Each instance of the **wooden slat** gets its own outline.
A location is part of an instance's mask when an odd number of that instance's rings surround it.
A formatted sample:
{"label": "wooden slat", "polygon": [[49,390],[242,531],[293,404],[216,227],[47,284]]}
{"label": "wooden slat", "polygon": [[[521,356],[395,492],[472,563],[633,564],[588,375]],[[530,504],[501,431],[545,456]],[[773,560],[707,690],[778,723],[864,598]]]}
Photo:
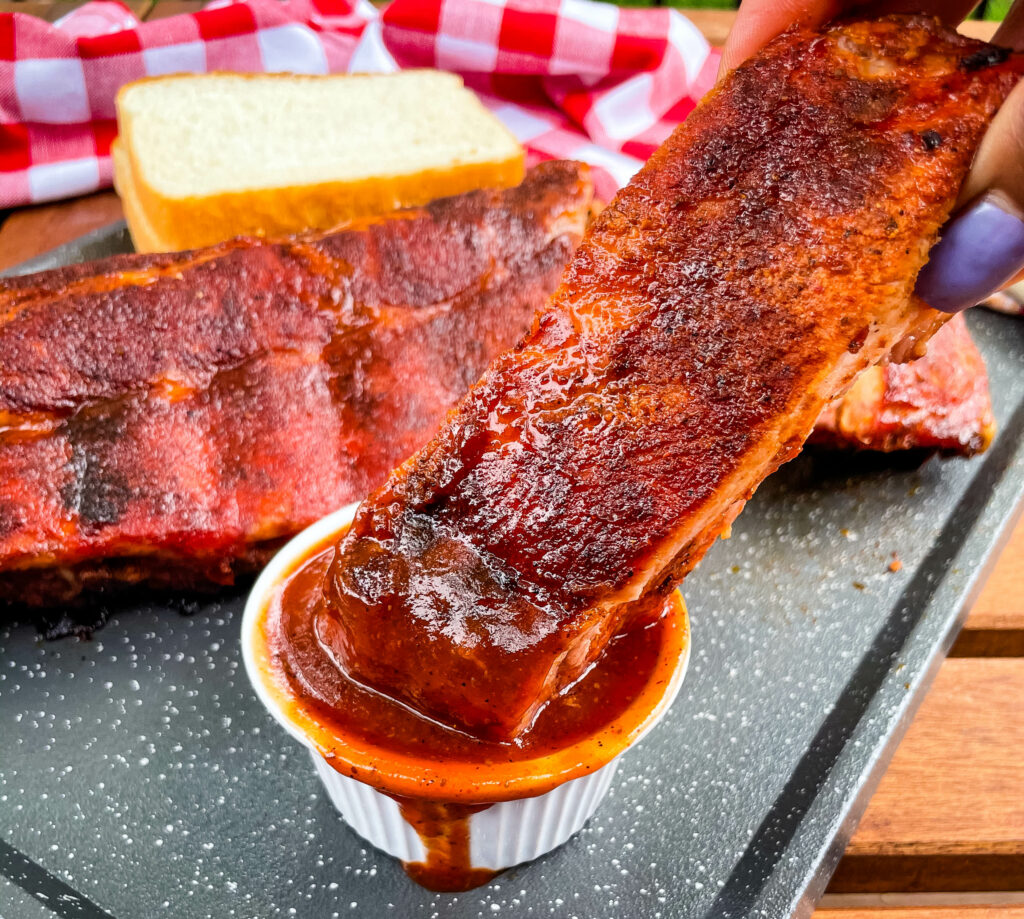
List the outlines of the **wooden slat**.
{"label": "wooden slat", "polygon": [[880,784],[831,882],[830,893],[944,890],[1024,890],[1024,659],[952,659],[945,662]]}
{"label": "wooden slat", "polygon": [[813,919],[1024,919],[1024,906],[996,906],[979,905],[972,906],[888,908],[884,907],[868,909],[819,909],[813,915]]}
{"label": "wooden slat", "polygon": [[198,12],[205,4],[205,0],[155,0],[147,14],[147,21],[158,19],[187,12]]}
{"label": "wooden slat", "polygon": [[0,271],[100,227],[122,218],[121,203],[114,192],[104,192],[52,204],[40,205],[15,211],[0,226]]}
{"label": "wooden slat", "polygon": [[[81,0],[47,0],[48,9],[46,13],[45,18],[52,22],[67,14],[77,7],[82,5]],[[149,10],[152,0],[121,0],[140,20]]]}
{"label": "wooden slat", "polygon": [[994,35],[1000,24],[999,22],[984,20],[965,20],[960,26],[958,30],[963,34],[978,39],[986,41],[990,41]]}
{"label": "wooden slat", "polygon": [[950,657],[959,658],[1003,657],[1024,658],[1024,628],[976,629],[965,629],[958,637],[956,642],[950,652]]}
{"label": "wooden slat", "polygon": [[[680,11],[697,26],[711,45],[716,46],[723,45],[736,18],[736,11],[725,10],[681,9]],[[684,4],[669,4],[685,6]]]}
{"label": "wooden slat", "polygon": [[48,14],[51,8],[54,4],[53,0],[21,0],[21,2],[11,2],[7,0],[7,2],[0,2],[0,12],[17,12],[31,14],[46,19],[50,18]]}
{"label": "wooden slat", "polygon": [[980,629],[1003,629],[1024,628],[1024,552],[1024,518],[1015,528],[997,564],[997,569],[986,583],[970,613],[965,627]]}
{"label": "wooden slat", "polygon": [[1024,518],[1016,526],[967,618],[964,628],[951,653],[959,657],[996,656],[1024,657],[1024,567],[1020,563],[1024,556]]}

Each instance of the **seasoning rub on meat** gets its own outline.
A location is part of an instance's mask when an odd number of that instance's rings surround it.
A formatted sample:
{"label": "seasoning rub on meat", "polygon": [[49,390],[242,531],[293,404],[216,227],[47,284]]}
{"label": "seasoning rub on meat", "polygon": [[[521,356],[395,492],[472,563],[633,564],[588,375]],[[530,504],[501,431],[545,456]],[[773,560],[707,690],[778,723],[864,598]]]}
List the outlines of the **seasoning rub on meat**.
{"label": "seasoning rub on meat", "polygon": [[560,287],[520,345],[498,357],[433,439],[365,502],[340,545],[327,579],[317,634],[350,675],[447,724],[490,739],[512,740],[526,729],[547,699],[581,676],[618,631],[681,581],[734,518],[761,480],[800,449],[822,410],[863,370],[889,355],[912,355],[946,319],[912,296],[914,280],[950,209],[986,124],[1024,70],[1024,58],[960,36],[928,17],[897,17],[788,31],[727,78],[668,140],[591,226]]}
{"label": "seasoning rub on meat", "polygon": [[539,165],[516,189],[471,192],[329,234],[275,242],[244,238],[206,249],[167,255],[126,255],[0,282],[0,598],[33,603],[65,602],[84,589],[141,583],[179,588],[231,582],[238,571],[259,567],[285,539],[330,511],[366,496],[398,462],[427,441],[446,412],[481,374],[493,356],[521,336],[536,308],[551,293],[582,234],[593,194],[585,166],[560,161]]}

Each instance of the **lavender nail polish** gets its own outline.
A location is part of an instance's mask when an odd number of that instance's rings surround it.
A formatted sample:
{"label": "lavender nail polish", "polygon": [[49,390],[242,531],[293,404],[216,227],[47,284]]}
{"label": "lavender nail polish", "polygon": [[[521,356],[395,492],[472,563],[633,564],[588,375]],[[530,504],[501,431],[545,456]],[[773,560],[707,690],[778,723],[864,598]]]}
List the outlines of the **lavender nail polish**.
{"label": "lavender nail polish", "polygon": [[976,304],[1003,286],[1024,267],[1024,221],[1005,206],[997,195],[988,195],[978,201],[947,224],[938,243],[931,250],[929,261],[919,274],[916,285],[916,294],[933,308],[947,312],[957,312]]}

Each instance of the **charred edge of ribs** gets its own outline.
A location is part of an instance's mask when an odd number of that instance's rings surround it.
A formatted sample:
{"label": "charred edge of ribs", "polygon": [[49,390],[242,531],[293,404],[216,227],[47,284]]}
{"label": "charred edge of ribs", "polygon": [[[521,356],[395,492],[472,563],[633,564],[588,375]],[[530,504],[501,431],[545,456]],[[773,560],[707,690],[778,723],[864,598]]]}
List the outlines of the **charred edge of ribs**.
{"label": "charred edge of ribs", "polygon": [[261,569],[290,537],[286,536],[250,546],[240,555],[231,559],[211,558],[203,565],[193,558],[176,558],[171,555],[126,557],[87,561],[57,568],[26,569],[4,572],[0,578],[0,603],[12,614],[4,619],[34,617],[27,609],[43,606],[55,606],[85,608],[96,602],[118,601],[121,594],[139,596],[143,592],[161,597],[172,591],[201,594],[233,586]]}
{"label": "charred edge of ribs", "polygon": [[5,622],[31,623],[48,640],[74,636],[87,639],[122,609],[133,609],[144,603],[156,603],[169,606],[183,615],[190,615],[214,597],[223,599],[226,590],[232,593],[246,588],[249,582],[270,560],[287,539],[283,538],[251,547],[240,557],[228,561],[213,561],[204,568],[191,559],[153,558],[123,558],[81,563],[66,568],[13,571],[0,575],[0,616]]}

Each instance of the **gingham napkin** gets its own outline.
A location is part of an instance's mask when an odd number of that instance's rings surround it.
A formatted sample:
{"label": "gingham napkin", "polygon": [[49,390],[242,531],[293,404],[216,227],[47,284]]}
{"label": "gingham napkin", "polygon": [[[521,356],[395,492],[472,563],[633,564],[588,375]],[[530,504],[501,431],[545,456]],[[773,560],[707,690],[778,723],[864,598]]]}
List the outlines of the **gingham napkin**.
{"label": "gingham napkin", "polygon": [[121,84],[147,75],[214,70],[300,72],[388,71],[404,67],[437,67],[458,72],[526,146],[530,160],[576,158],[596,166],[598,193],[606,198],[625,182],[713,83],[719,56],[685,17],[671,9],[629,9],[590,0],[395,0],[381,12],[363,0],[216,0],[200,12],[141,23],[120,2],[94,0],[52,25],[28,14],[0,13],[0,208],[53,200],[96,190],[111,185],[110,142],[116,134],[114,97]]}

